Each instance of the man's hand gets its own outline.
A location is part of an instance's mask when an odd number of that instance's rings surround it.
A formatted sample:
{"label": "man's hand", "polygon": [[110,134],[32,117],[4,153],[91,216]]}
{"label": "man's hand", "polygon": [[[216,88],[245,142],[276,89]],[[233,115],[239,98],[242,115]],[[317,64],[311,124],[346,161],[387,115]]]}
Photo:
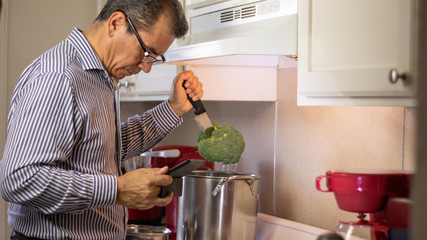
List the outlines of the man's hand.
{"label": "man's hand", "polygon": [[[195,101],[199,100],[203,95],[202,84],[192,71],[183,71],[175,77],[172,88],[171,93],[169,100],[169,103],[171,107],[176,114],[181,117],[187,112],[192,109],[192,105],[187,98],[187,94]],[[185,86],[185,90],[182,85],[185,80]]]}
{"label": "man's hand", "polygon": [[117,195],[116,204],[122,205],[130,208],[143,210],[151,208],[155,206],[164,206],[170,203],[174,193],[170,193],[166,198],[159,198],[158,196],[160,192],[160,187],[168,185],[172,183],[172,177],[164,174],[168,171],[168,167],[164,167],[162,168],[141,168],[127,173],[122,176],[117,177]]}

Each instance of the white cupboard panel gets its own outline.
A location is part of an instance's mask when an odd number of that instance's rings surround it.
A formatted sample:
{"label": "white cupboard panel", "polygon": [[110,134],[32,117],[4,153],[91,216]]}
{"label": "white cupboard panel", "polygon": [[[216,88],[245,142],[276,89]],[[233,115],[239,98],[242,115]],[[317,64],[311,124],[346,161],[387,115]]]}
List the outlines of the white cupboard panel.
{"label": "white cupboard panel", "polygon": [[[347,1],[333,0],[300,0],[299,5],[299,33],[298,92],[298,104],[303,105],[322,105],[323,98],[331,98],[332,105],[339,105],[351,102],[359,102],[365,105],[389,105],[397,103],[397,105],[413,105],[413,98],[415,94],[415,85],[413,75],[413,44],[415,24],[414,20],[414,0],[351,0]],[[400,80],[393,85],[389,80],[389,74],[392,68],[401,73],[405,73],[409,77],[404,81]],[[387,101],[391,98],[397,98],[392,103]],[[348,98],[344,102],[343,98]]]}

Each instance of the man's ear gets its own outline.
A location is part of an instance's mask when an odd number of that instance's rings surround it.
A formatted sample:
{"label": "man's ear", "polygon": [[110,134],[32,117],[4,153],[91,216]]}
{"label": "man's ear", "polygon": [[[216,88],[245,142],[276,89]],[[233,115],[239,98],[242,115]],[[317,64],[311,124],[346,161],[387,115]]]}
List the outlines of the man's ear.
{"label": "man's ear", "polygon": [[123,28],[127,28],[127,21],[126,17],[123,12],[117,11],[113,13],[112,13],[107,21],[108,25],[108,32],[109,36],[113,36],[115,33]]}

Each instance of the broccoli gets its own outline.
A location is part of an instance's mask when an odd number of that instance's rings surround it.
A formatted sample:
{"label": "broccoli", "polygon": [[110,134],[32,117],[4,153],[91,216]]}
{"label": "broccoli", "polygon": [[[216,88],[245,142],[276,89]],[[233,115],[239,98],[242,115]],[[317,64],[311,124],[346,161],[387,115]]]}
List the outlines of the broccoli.
{"label": "broccoli", "polygon": [[237,163],[240,159],[241,155],[244,150],[245,145],[242,134],[232,126],[225,126],[221,127],[219,123],[213,123],[213,127],[207,129],[204,134],[201,130],[198,136],[198,150],[201,156],[210,162],[222,162],[225,164],[230,164]]}

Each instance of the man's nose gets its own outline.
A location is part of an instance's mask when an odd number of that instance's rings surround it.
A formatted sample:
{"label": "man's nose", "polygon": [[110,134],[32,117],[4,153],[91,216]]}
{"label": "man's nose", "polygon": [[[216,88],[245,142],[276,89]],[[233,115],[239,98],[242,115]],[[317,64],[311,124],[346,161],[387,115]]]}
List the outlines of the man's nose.
{"label": "man's nose", "polygon": [[138,65],[139,67],[143,72],[148,73],[150,72],[152,67],[152,63],[148,63],[142,62]]}

